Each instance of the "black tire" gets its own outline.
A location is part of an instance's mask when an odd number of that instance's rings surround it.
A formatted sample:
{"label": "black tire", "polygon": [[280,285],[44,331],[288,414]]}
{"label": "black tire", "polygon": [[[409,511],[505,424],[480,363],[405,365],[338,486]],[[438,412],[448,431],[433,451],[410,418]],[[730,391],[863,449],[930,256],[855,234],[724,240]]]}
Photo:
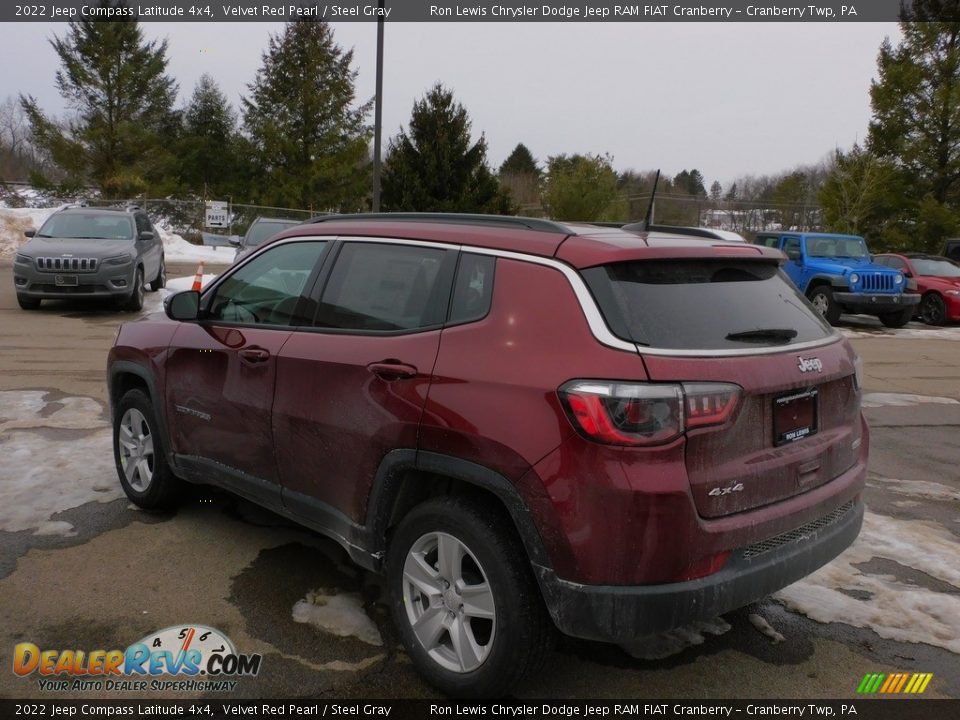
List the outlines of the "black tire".
{"label": "black tire", "polygon": [[[161,436],[153,407],[147,395],[141,389],[134,389],[127,392],[116,407],[113,425],[113,445],[116,468],[121,485],[128,498],[136,505],[146,510],[169,509],[175,506],[181,490],[181,480],[174,475],[167,462],[165,451],[165,439]],[[152,455],[131,450],[130,445],[139,443],[141,448],[145,445],[144,438],[138,438],[136,432],[132,437],[121,428],[129,422],[136,428],[141,418],[145,425],[148,437],[152,440]],[[141,459],[145,462],[149,470],[149,476],[138,474],[139,470],[135,467],[132,473],[128,475],[127,469]],[[120,449],[124,442],[124,451]]]}
{"label": "black tire", "polygon": [[162,257],[156,278],[150,283],[150,287],[151,291],[156,292],[165,287],[166,280],[165,259]]}
{"label": "black tire", "polygon": [[880,320],[885,327],[892,328],[900,328],[906,325],[913,317],[915,308],[911,307],[894,312],[885,313],[879,316]]}
{"label": "black tire", "polygon": [[919,314],[924,323],[936,326],[940,326],[946,324],[946,308],[942,296],[935,292],[931,292],[924,296],[921,301],[919,310]]}
{"label": "black tire", "polygon": [[836,325],[839,320],[841,313],[841,307],[836,301],[833,296],[832,288],[827,285],[819,285],[810,292],[809,298],[811,302],[817,310],[827,321],[831,325]]}
{"label": "black tire", "polygon": [[[510,522],[499,508],[489,504],[451,497],[444,497],[428,501],[416,507],[401,521],[389,545],[386,564],[386,580],[392,616],[405,647],[418,670],[427,681],[449,696],[477,698],[503,696],[517,683],[540,668],[554,635],[554,627],[546,612],[524,548]],[[426,594],[420,594],[408,605],[404,598],[408,583],[404,579],[405,564],[411,553],[430,541],[435,533],[451,537],[468,549],[460,563],[462,578],[478,577],[487,583],[493,608],[493,620],[464,617],[460,586],[450,587],[431,605],[426,604]],[[447,593],[452,593],[452,604],[460,603],[459,618],[485,654],[479,665],[471,671],[452,671],[430,654],[414,632],[412,614],[425,620],[432,609],[448,623],[457,623],[457,613],[449,609]],[[449,662],[458,662],[452,631],[464,625],[440,629],[433,653],[450,652]],[[420,555],[439,579],[439,556],[431,566],[431,555]],[[417,592],[410,583],[411,594]]]}
{"label": "black tire", "polygon": [[41,300],[36,298],[30,298],[17,294],[17,301],[20,308],[24,310],[35,310],[39,308],[41,304]]}
{"label": "black tire", "polygon": [[144,276],[142,267],[138,267],[135,274],[133,290],[124,303],[124,309],[128,311],[140,311],[143,307],[145,293],[144,280]]}

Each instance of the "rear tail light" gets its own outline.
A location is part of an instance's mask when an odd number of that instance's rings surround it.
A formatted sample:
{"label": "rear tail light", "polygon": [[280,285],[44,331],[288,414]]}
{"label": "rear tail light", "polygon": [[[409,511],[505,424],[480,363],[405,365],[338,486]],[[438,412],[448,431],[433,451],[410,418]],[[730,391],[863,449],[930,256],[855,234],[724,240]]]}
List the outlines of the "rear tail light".
{"label": "rear tail light", "polygon": [[724,383],[654,384],[579,380],[567,383],[559,389],[559,394],[575,426],[590,439],[607,444],[637,446],[664,444],[676,438],[688,429],[723,424],[731,417],[739,402],[741,388],[736,385]]}

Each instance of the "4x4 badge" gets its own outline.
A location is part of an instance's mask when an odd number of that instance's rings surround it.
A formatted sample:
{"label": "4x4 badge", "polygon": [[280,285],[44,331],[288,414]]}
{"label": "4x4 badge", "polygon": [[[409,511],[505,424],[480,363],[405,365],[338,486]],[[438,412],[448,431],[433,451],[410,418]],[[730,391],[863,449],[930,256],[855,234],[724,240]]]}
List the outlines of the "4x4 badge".
{"label": "4x4 badge", "polygon": [[816,357],[810,358],[805,358],[798,356],[798,367],[801,373],[809,372],[815,370],[820,373],[822,373],[823,365],[820,359]]}

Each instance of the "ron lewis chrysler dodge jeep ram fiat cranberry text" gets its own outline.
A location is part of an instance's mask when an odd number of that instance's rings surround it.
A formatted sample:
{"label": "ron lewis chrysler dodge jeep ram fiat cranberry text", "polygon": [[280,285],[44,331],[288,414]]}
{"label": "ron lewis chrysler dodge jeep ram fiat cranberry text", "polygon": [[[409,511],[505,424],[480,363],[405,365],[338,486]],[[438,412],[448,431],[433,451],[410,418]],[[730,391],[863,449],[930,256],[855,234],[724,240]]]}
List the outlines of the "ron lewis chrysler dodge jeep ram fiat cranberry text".
{"label": "ron lewis chrysler dodge jeep ram fiat cranberry text", "polygon": [[359,565],[384,574],[393,619],[416,667],[436,686],[453,695],[497,695],[538,666],[554,627],[572,636],[614,642],[631,641],[743,606],[816,570],[852,543],[860,528],[869,436],[860,409],[860,364],[850,345],[825,322],[780,271],[784,256],[775,249],[671,234],[488,216],[378,215],[328,217],[283,232],[199,292],[178,293],[167,300],[166,314],[123,325],[108,359],[117,471],[128,497],[147,509],[174,502],[180,480],[220,485],[337,540]]}

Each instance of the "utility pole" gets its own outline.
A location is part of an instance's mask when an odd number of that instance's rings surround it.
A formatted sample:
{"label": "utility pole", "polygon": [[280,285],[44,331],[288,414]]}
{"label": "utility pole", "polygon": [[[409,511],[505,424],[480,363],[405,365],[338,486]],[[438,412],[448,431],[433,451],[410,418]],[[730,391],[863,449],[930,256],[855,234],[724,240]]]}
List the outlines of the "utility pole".
{"label": "utility pole", "polygon": [[381,172],[381,143],[383,64],[383,51],[384,21],[383,16],[384,0],[378,0],[378,7],[381,11],[378,16],[377,25],[376,89],[375,96],[374,147],[372,212],[380,212]]}

